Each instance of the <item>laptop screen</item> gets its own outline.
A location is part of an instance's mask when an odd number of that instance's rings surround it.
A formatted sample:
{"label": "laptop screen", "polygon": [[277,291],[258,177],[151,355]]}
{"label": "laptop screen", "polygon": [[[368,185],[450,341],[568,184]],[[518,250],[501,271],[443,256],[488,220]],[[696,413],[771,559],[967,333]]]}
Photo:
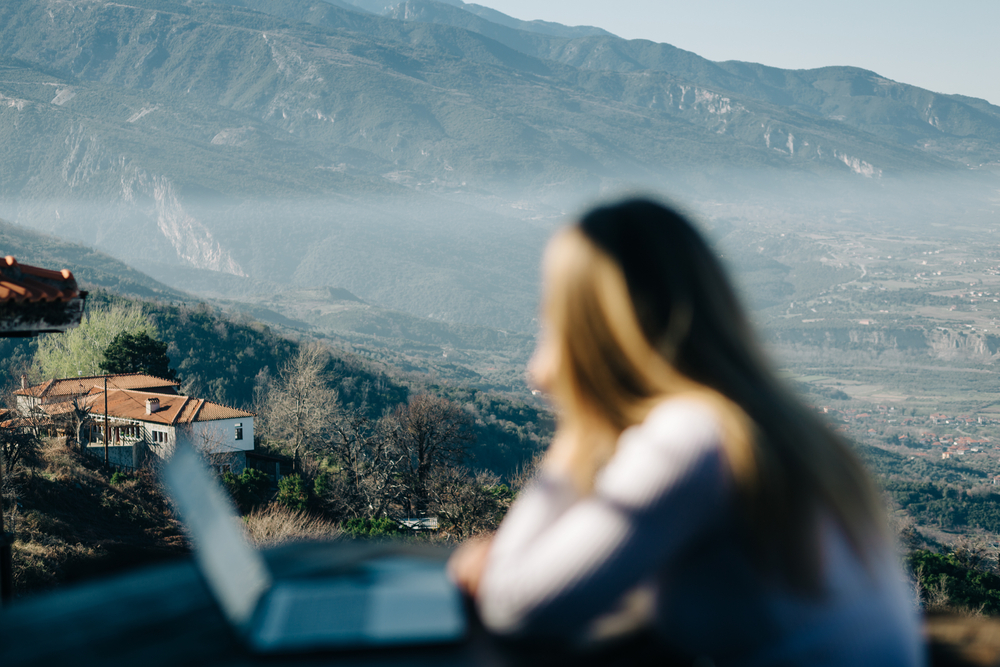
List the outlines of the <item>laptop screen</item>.
{"label": "laptop screen", "polygon": [[262,557],[248,545],[235,508],[193,447],[180,444],[165,467],[163,476],[178,510],[194,541],[196,558],[203,574],[229,621],[242,631],[246,630],[260,598],[271,587],[271,578]]}

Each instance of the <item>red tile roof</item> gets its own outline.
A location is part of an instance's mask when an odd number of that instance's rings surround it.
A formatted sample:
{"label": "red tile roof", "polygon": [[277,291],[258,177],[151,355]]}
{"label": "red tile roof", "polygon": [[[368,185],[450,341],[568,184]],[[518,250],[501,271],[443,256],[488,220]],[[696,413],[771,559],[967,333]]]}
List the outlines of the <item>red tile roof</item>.
{"label": "red tile roof", "polygon": [[106,376],[108,389],[141,389],[149,391],[155,389],[170,390],[173,394],[180,385],[178,382],[142,373],[74,377],[53,379],[41,384],[17,390],[14,394],[42,398],[87,394],[91,388],[103,389]]}
{"label": "red tile roof", "polygon": [[66,269],[55,271],[18,263],[13,256],[7,256],[0,261],[0,302],[32,303],[43,302],[68,302],[82,295],[72,273]]}
{"label": "red tile roof", "polygon": [[[112,417],[171,425],[247,417],[255,417],[254,413],[221,405],[210,401],[183,396],[122,389],[108,390],[107,395],[107,414]],[[84,402],[90,407],[93,415],[104,415],[104,392],[99,389],[89,394]],[[158,399],[160,408],[151,414],[146,413],[146,399]]]}

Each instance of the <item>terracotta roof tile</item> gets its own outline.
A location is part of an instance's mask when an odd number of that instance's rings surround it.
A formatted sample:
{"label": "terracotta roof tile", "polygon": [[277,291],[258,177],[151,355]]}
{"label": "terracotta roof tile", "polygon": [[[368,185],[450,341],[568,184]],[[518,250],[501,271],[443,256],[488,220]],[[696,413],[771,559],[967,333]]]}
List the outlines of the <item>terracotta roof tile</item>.
{"label": "terracotta roof tile", "polygon": [[[43,398],[70,395],[78,395],[86,393],[92,388],[97,388],[103,391],[105,375],[74,377],[54,379],[41,384],[18,390],[14,394]],[[109,390],[114,389],[171,389],[175,392],[181,383],[150,375],[140,373],[111,375],[107,376]]]}
{"label": "terracotta roof tile", "polygon": [[[246,417],[253,417],[254,413],[225,406],[202,399],[196,399],[184,396],[122,389],[108,390],[108,414],[113,417],[172,425],[197,422]],[[85,403],[91,407],[91,414],[104,416],[104,392],[99,390],[88,395]],[[146,400],[151,398],[159,400],[159,409],[151,414],[146,414]]]}
{"label": "terracotta roof tile", "polygon": [[42,302],[68,302],[82,295],[70,270],[55,271],[18,263],[14,257],[6,256],[0,262],[0,301],[27,302],[31,303]]}
{"label": "terracotta roof tile", "polygon": [[[166,387],[181,387],[179,382],[146,374],[138,373],[131,374],[121,374],[108,376],[108,387],[120,389],[146,389]],[[95,386],[103,387],[103,376],[96,376],[99,381]]]}
{"label": "terracotta roof tile", "polygon": [[178,415],[177,423],[190,423],[197,420],[197,416],[202,406],[205,401],[201,399],[192,399],[184,406],[184,410]]}
{"label": "terracotta roof tile", "polygon": [[204,401],[196,417],[195,421],[211,421],[223,419],[230,419],[242,417],[254,417],[254,413],[226,406],[209,401]]}
{"label": "terracotta roof tile", "polygon": [[[156,394],[145,392],[122,390],[108,390],[107,395],[107,412],[110,416],[119,418],[140,420],[167,425],[174,424],[177,416],[189,398],[182,396]],[[104,415],[105,405],[104,391],[98,390],[88,395],[84,402],[91,408],[91,415]],[[159,400],[159,409],[153,414],[146,415],[146,398],[155,398]]]}

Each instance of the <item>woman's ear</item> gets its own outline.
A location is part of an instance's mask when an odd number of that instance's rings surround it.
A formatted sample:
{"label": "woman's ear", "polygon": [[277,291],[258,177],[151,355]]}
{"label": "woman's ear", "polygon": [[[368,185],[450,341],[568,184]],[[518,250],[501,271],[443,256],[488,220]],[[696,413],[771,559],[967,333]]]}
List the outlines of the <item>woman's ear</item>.
{"label": "woman's ear", "polygon": [[538,389],[547,394],[551,394],[556,382],[559,371],[559,352],[558,345],[550,333],[543,332],[533,355],[528,364],[528,373],[532,387]]}

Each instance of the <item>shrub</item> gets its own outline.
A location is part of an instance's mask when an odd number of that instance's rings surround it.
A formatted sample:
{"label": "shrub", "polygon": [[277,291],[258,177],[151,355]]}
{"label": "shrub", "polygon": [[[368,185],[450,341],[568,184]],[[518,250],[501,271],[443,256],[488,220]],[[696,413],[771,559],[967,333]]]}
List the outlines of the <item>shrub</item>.
{"label": "shrub", "polygon": [[351,519],[342,524],[341,529],[352,538],[363,538],[372,539],[396,537],[406,533],[395,520],[386,517],[378,518],[357,518]]}
{"label": "shrub", "polygon": [[294,474],[283,477],[279,482],[276,502],[292,510],[299,511],[306,511],[308,504],[308,494],[306,484],[298,474]]}
{"label": "shrub", "polygon": [[128,474],[118,471],[117,471],[112,474],[110,481],[110,484],[114,486],[119,486],[125,484],[129,479]]}
{"label": "shrub", "polygon": [[331,475],[326,470],[317,475],[313,484],[313,492],[316,497],[321,499],[326,497],[333,489],[333,483]]}
{"label": "shrub", "polygon": [[224,474],[222,480],[224,485],[227,489],[241,512],[246,513],[265,502],[270,494],[270,480],[264,472],[258,470],[246,468],[241,475],[237,476],[230,472]]}

